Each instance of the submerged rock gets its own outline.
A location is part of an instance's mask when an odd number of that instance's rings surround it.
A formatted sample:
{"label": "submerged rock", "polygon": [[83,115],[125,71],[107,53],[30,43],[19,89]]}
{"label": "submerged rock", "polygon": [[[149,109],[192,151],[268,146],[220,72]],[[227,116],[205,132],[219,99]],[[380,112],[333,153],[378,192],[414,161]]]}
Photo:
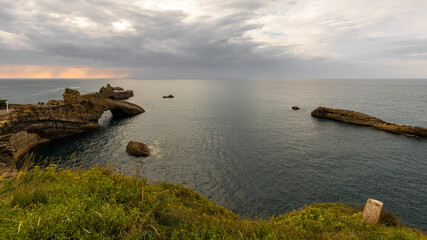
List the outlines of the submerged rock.
{"label": "submerged rock", "polygon": [[150,152],[149,148],[145,144],[138,142],[130,141],[127,146],[126,148],[126,152],[128,152],[128,153],[136,156],[145,157],[150,156]]}
{"label": "submerged rock", "polygon": [[396,124],[383,121],[383,120],[361,113],[348,110],[336,109],[329,108],[323,107],[319,107],[312,111],[311,115],[315,117],[330,119],[337,121],[358,125],[366,126],[370,126],[376,128],[376,129],[404,135],[411,136],[427,137],[427,128],[401,125]]}
{"label": "submerged rock", "polygon": [[294,110],[298,110],[301,109],[297,106],[292,106],[292,109]]}

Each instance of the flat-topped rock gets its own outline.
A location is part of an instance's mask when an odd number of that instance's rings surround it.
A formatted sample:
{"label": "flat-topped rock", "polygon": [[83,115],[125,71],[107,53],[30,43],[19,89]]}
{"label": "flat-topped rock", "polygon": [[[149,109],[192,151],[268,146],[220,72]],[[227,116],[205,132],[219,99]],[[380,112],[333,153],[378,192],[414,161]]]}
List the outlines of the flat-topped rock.
{"label": "flat-topped rock", "polygon": [[348,110],[336,109],[329,108],[323,107],[319,107],[310,113],[312,116],[317,117],[324,118],[347,123],[364,126],[370,126],[375,128],[379,130],[410,136],[427,137],[427,128],[401,125],[387,122],[377,118],[361,113]]}

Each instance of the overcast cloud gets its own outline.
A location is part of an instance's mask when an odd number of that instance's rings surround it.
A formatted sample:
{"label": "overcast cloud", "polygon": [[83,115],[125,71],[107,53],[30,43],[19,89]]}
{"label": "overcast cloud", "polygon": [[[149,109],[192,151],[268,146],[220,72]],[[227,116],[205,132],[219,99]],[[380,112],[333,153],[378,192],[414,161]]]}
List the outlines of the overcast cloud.
{"label": "overcast cloud", "polygon": [[199,0],[163,0],[159,1],[81,0],[66,1],[52,0],[0,0],[0,77],[27,77],[33,72],[46,72],[52,77],[66,77],[69,72],[80,72],[83,77],[103,77],[107,76],[145,78],[261,78],[271,79],[296,78],[328,78],[427,77],[427,0],[280,0],[252,1],[230,0],[221,1]]}

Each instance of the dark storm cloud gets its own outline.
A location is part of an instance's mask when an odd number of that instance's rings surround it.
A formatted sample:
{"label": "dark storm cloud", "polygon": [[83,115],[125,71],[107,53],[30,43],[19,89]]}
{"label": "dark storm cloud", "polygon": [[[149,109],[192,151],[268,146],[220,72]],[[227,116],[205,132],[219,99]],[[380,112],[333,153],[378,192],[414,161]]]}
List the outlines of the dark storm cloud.
{"label": "dark storm cloud", "polygon": [[[118,4],[113,1],[103,1],[102,5],[94,1],[75,1],[71,2],[51,1],[41,1],[29,6],[22,1],[12,4],[1,2],[2,10],[9,21],[1,22],[0,29],[4,31],[22,36],[27,44],[27,48],[17,48],[13,49],[4,45],[0,47],[0,62],[7,64],[12,63],[83,66],[121,67],[134,69],[135,73],[143,73],[149,71],[153,78],[157,69],[174,69],[172,74],[179,74],[179,69],[200,69],[199,72],[212,69],[221,77],[225,77],[227,72],[236,68],[240,70],[249,69],[267,64],[275,64],[279,59],[276,55],[284,50],[271,47],[261,48],[262,44],[244,36],[245,32],[262,27],[255,24],[247,23],[255,16],[248,10],[261,5],[254,2],[245,4],[241,3],[239,7],[242,11],[206,22],[184,22],[187,15],[181,11],[158,11],[146,10],[123,4]],[[63,22],[68,17],[72,22],[74,18],[83,18],[99,27],[91,32],[71,22]],[[127,20],[131,25],[132,30],[119,32],[112,28],[111,23],[123,19]],[[33,12],[29,13],[30,8]]]}
{"label": "dark storm cloud", "polygon": [[[338,72],[337,65],[350,67],[341,67],[352,73],[364,59],[358,59],[356,64],[339,60],[341,56],[353,56],[355,52],[361,50],[366,51],[365,45],[370,47],[375,40],[368,31],[367,37],[363,37],[363,25],[372,28],[372,24],[390,18],[390,13],[373,19],[358,20],[370,15],[355,15],[343,2],[338,5],[310,4],[311,0],[303,1],[252,1],[230,0],[219,3],[207,1],[192,1],[190,5],[168,8],[181,1],[161,0],[157,1],[81,0],[72,1],[44,0],[39,1],[25,0],[0,0],[0,64],[82,67],[125,68],[131,76],[151,78],[241,78],[254,77],[279,78],[288,77],[333,75]],[[390,59],[412,57],[425,60],[425,55],[416,53],[425,53],[427,44],[408,43],[393,44],[390,48],[368,49],[369,53],[382,51],[380,56]],[[357,1],[350,1],[355,6],[364,6]],[[154,3],[154,8],[145,6]],[[363,48],[357,45],[364,43]],[[162,1],[166,8],[161,7]],[[353,34],[359,34],[356,39]],[[331,43],[337,46],[327,45]]]}

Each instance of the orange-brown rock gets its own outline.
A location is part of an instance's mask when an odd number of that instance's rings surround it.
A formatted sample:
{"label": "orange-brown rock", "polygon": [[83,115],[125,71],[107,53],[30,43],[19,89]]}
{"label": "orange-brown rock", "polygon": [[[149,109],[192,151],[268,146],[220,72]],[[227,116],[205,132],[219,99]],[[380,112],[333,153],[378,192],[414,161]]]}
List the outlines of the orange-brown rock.
{"label": "orange-brown rock", "polygon": [[150,152],[149,148],[145,144],[138,142],[130,141],[127,146],[126,148],[126,152],[127,152],[130,154],[141,157],[145,157],[150,156]]}
{"label": "orange-brown rock", "polygon": [[63,101],[49,101],[48,104],[42,106],[34,105],[20,105],[16,110],[9,114],[0,115],[0,162],[3,167],[8,166],[13,168],[13,164],[14,160],[38,144],[82,133],[99,127],[98,120],[104,112],[109,110],[114,116],[130,116],[139,114],[145,112],[142,108],[135,104],[116,99],[124,99],[134,95],[132,91],[122,91],[118,93],[110,87],[102,92],[82,95],[76,90],[66,88],[63,97]]}
{"label": "orange-brown rock", "polygon": [[361,113],[348,110],[336,109],[329,108],[323,107],[319,107],[312,111],[310,115],[317,117],[324,118],[347,123],[358,125],[366,126],[370,126],[375,128],[379,130],[410,136],[427,137],[427,128],[401,125],[387,122],[377,118]]}
{"label": "orange-brown rock", "polygon": [[117,86],[115,87],[110,86],[110,84],[107,84],[107,86],[100,89],[99,94],[103,96],[101,97],[118,100],[122,100],[127,99],[134,96],[133,91],[131,90],[125,90],[122,88]]}

